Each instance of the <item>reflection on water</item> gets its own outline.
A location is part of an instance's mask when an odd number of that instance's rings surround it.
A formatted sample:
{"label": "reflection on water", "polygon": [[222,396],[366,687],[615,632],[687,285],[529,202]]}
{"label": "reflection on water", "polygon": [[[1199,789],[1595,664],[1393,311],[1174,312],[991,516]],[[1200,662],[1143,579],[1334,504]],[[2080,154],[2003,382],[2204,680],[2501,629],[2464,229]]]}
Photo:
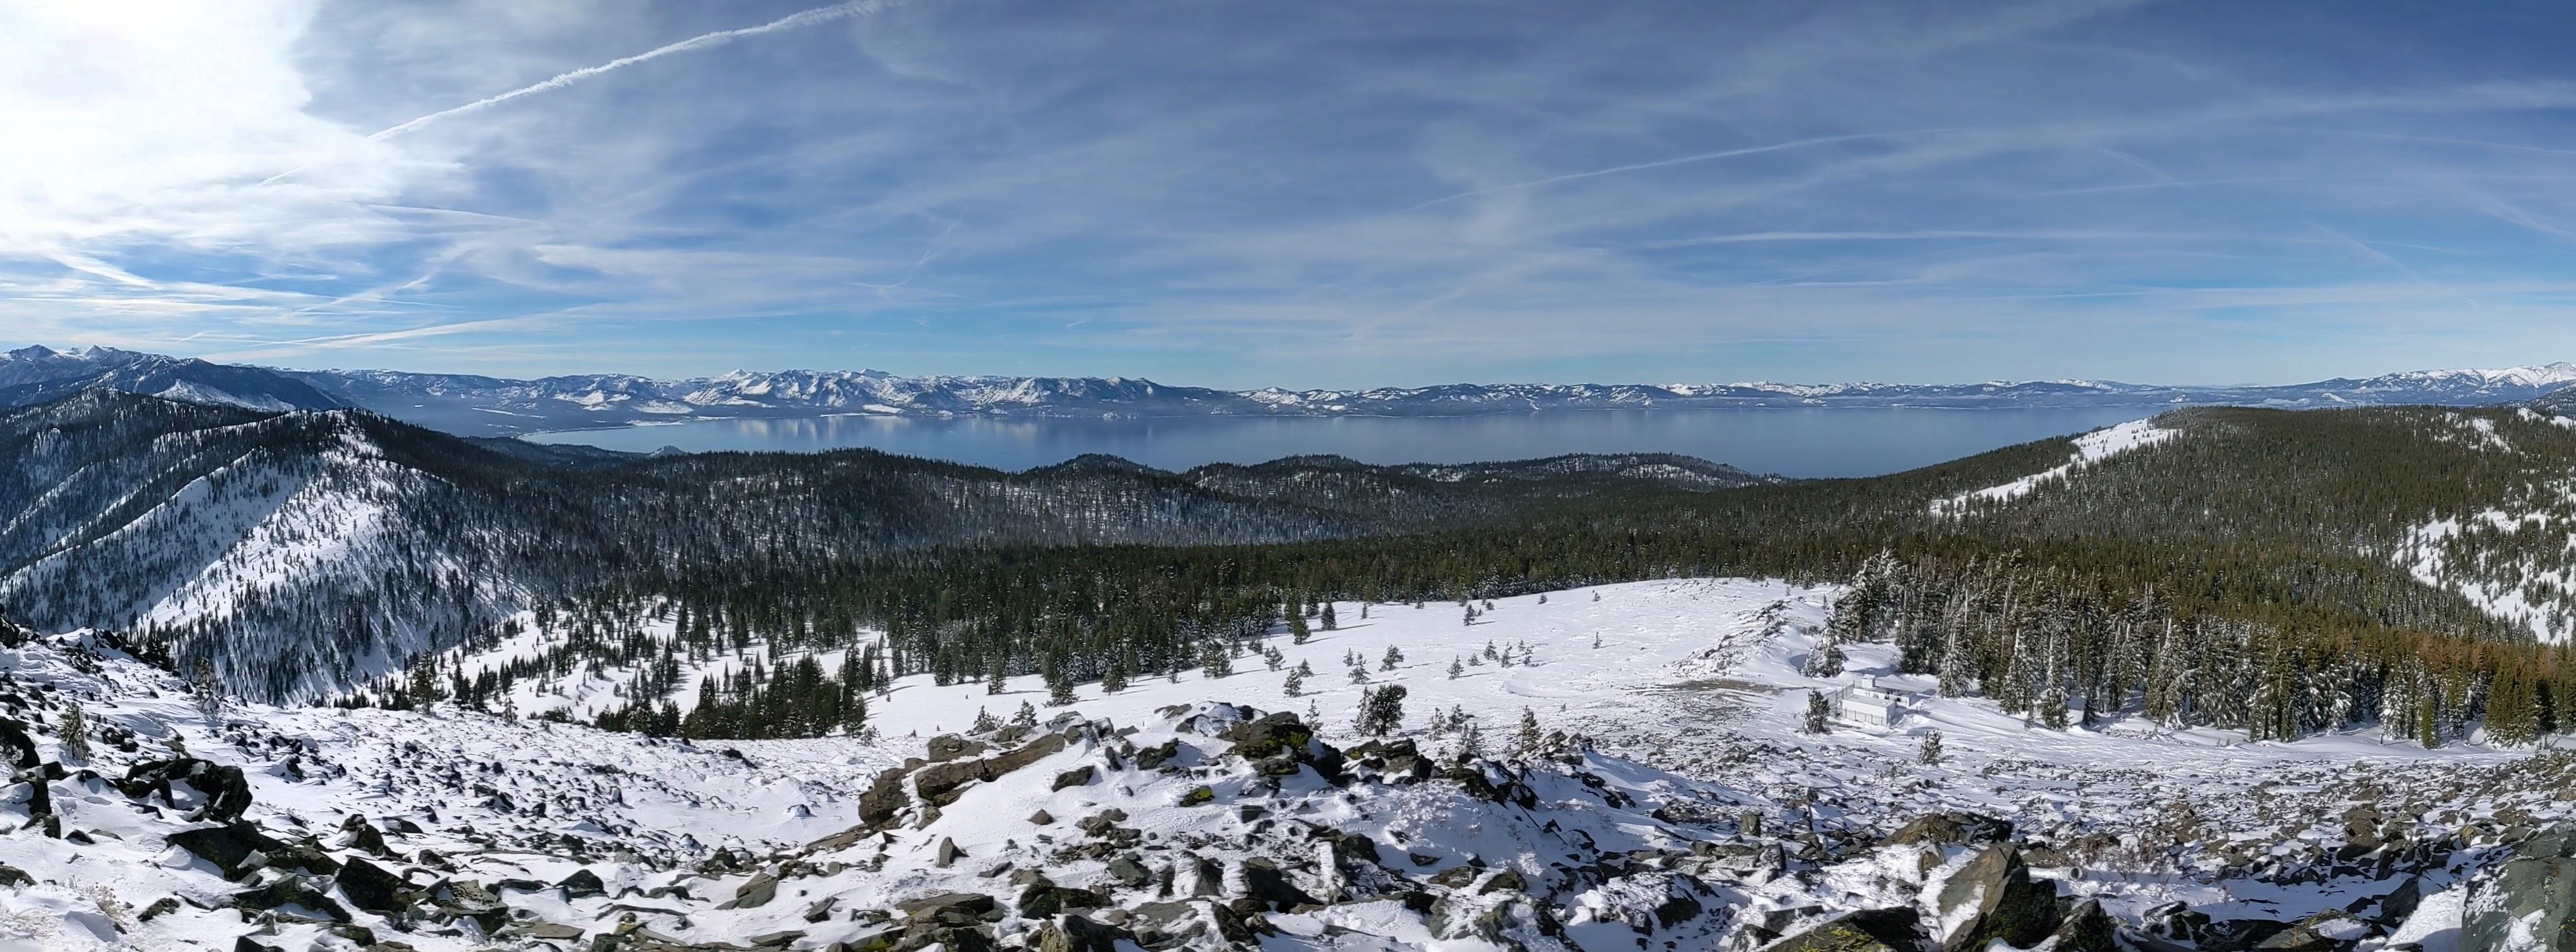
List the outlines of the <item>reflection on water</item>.
{"label": "reflection on water", "polygon": [[529,439],[643,452],[671,445],[683,450],[809,451],[861,447],[1013,470],[1047,465],[1087,453],[1103,453],[1174,471],[1211,462],[1252,463],[1298,454],[1336,454],[1372,463],[1451,462],[1529,458],[1579,452],[1668,452],[1696,456],[1756,471],[1806,477],[1870,475],[1898,471],[2041,438],[2069,434],[2152,415],[2154,408],[2010,409],[1965,410],[1806,408],[1799,409],[1554,411],[1437,418],[1339,417],[1183,417],[1146,419],[833,417],[810,419],[700,420],[677,424],[535,435]]}

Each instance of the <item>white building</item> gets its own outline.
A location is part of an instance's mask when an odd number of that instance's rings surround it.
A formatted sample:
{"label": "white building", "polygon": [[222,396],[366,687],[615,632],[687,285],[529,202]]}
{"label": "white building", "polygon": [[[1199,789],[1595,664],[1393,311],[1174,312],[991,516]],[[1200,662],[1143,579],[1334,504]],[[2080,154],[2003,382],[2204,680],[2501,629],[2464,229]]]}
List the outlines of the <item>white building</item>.
{"label": "white building", "polygon": [[1875,675],[1856,675],[1853,684],[1835,690],[1829,699],[1832,703],[1836,721],[1845,725],[1866,728],[1887,728],[1902,716],[1906,697],[1903,693],[1881,687]]}

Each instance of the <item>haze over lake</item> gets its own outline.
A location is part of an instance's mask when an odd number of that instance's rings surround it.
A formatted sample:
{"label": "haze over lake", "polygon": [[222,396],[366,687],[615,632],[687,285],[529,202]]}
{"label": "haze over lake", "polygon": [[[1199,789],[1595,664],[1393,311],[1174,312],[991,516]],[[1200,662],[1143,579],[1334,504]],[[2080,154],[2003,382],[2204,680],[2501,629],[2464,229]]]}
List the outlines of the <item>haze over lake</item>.
{"label": "haze over lake", "polygon": [[2153,415],[2153,406],[2043,409],[1875,409],[1583,410],[1449,417],[1168,417],[1143,419],[841,416],[806,419],[735,419],[536,434],[526,439],[643,452],[668,446],[687,451],[815,451],[859,447],[1012,470],[1048,465],[1088,453],[1110,454],[1171,471],[1214,462],[1252,463],[1300,454],[1336,454],[1371,463],[1456,462],[1535,458],[1569,453],[1671,452],[1795,478],[1859,476],[1896,472],[2037,439],[2071,434]]}

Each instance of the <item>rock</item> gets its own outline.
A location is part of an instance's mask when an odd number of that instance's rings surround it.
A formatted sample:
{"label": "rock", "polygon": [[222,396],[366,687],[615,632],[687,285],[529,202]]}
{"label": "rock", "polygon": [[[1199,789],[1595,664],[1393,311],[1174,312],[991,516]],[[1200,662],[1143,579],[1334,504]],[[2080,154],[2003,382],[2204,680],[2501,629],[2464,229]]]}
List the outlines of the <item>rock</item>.
{"label": "rock", "polygon": [[1494,874],[1483,882],[1476,890],[1477,895],[1485,895],[1504,890],[1523,892],[1527,891],[1527,883],[1524,877],[1516,871],[1507,869]]}
{"label": "rock", "polygon": [[15,888],[33,885],[34,881],[33,877],[24,871],[0,862],[0,887]]}
{"label": "rock", "polygon": [[1081,916],[1065,915],[1049,921],[1038,929],[1030,947],[1036,952],[1117,952],[1119,941],[1135,941],[1135,934],[1125,929],[1099,923]]}
{"label": "rock", "polygon": [[2318,914],[2280,931],[2256,944],[2253,948],[2275,952],[2343,952],[2352,948],[2361,939],[2369,936],[2370,931],[2363,923],[2340,911],[2330,911]]}
{"label": "rock", "polygon": [[1314,735],[1292,712],[1279,712],[1233,726],[1222,734],[1221,738],[1234,744],[1234,752],[1248,760],[1258,760],[1285,752],[1292,753],[1303,749]]}
{"label": "rock", "polygon": [[123,780],[114,783],[127,797],[142,798],[157,792],[166,802],[177,803],[172,786],[173,782],[184,782],[205,801],[198,814],[200,818],[220,822],[239,820],[252,804],[252,794],[241,768],[216,764],[195,758],[178,758],[170,760],[144,762],[133,765]]}
{"label": "rock", "polygon": [[2115,923],[2095,898],[2084,898],[2068,910],[2053,933],[2050,947],[2053,952],[2119,952],[2115,939]]}
{"label": "rock", "polygon": [[941,763],[981,754],[988,749],[988,745],[957,735],[951,734],[933,737],[927,743],[926,756],[931,763]]}
{"label": "rock", "polygon": [[1023,918],[1034,920],[1047,918],[1069,910],[1100,908],[1109,904],[1108,898],[1101,893],[1091,890],[1059,886],[1042,881],[1029,884],[1018,898],[1019,915]]}
{"label": "rock", "polygon": [[585,868],[572,872],[554,885],[562,891],[563,898],[567,900],[603,895],[605,891],[604,883],[597,874]]}
{"label": "rock", "polygon": [[1107,864],[1107,873],[1113,881],[1126,888],[1140,888],[1152,882],[1152,875],[1141,863],[1134,854],[1123,854],[1111,859]]}
{"label": "rock", "polygon": [[1988,846],[1944,884],[1934,905],[1937,920],[1951,924],[1948,934],[1938,937],[1944,952],[1984,949],[1994,939],[2026,949],[2047,936],[2058,926],[2059,913],[2053,884],[2032,880],[2016,849],[2009,844],[1995,844]]}
{"label": "rock", "polygon": [[935,862],[938,867],[945,868],[952,866],[957,859],[963,858],[967,855],[954,843],[953,838],[947,837],[942,837],[936,849],[935,856]]}
{"label": "rock", "polygon": [[718,908],[755,908],[766,904],[775,898],[778,879],[773,873],[765,870],[754,874],[742,885],[738,887],[735,898]]}
{"label": "rock", "polygon": [[248,823],[235,823],[222,826],[184,830],[167,836],[167,842],[215,865],[226,879],[239,879],[246,873],[268,864],[270,851],[283,851],[285,845],[267,836]]}
{"label": "rock", "polygon": [[232,952],[285,952],[279,947],[260,943],[255,941],[248,936],[237,937]]}
{"label": "rock", "polygon": [[24,721],[0,716],[0,751],[4,751],[16,770],[25,770],[37,767],[42,762],[37,747]]}
{"label": "rock", "polygon": [[138,914],[138,921],[145,922],[176,911],[180,908],[180,903],[174,898],[165,896],[153,902]]}
{"label": "rock", "polygon": [[1059,791],[1072,787],[1088,785],[1096,779],[1098,772],[1095,766],[1086,764],[1071,770],[1058,773],[1050,790]]}
{"label": "rock", "polygon": [[1476,866],[1460,865],[1444,870],[1429,877],[1428,882],[1453,889],[1461,889],[1473,883],[1481,871]]}
{"label": "rock", "polygon": [[1966,812],[1948,812],[1920,816],[1878,842],[1880,846],[1907,845],[1983,844],[2005,842],[2011,840],[2013,825],[2010,821]]}
{"label": "rock", "polygon": [[[2576,952],[2576,824],[2559,824],[2518,845],[2507,859],[2471,879],[2460,932],[2459,952],[2499,952],[2508,948],[2533,952]],[[2517,930],[2532,940],[2518,943],[2513,938]]]}
{"label": "rock", "polygon": [[777,948],[789,946],[799,940],[803,939],[806,933],[798,930],[782,930],[751,936],[746,941],[755,948]]}
{"label": "rock", "polygon": [[313,912],[337,922],[346,922],[351,919],[347,909],[314,886],[311,877],[290,874],[282,876],[260,888],[233,895],[228,901],[237,908],[256,911],[301,910]]}
{"label": "rock", "polygon": [[1268,905],[1271,910],[1285,912],[1302,905],[1321,905],[1317,899],[1297,888],[1274,862],[1263,858],[1255,857],[1244,860],[1241,865],[1246,897]]}
{"label": "rock", "polygon": [[409,884],[396,874],[362,858],[351,858],[335,879],[342,895],[357,909],[378,914],[390,913],[410,905]]}
{"label": "rock", "polygon": [[896,909],[913,918],[933,917],[945,913],[954,913],[965,918],[976,918],[997,909],[997,902],[992,896],[972,893],[947,893],[895,905]]}
{"label": "rock", "polygon": [[1033,825],[1043,826],[1050,825],[1056,820],[1048,811],[1041,809],[1036,811],[1027,819]]}
{"label": "rock", "polygon": [[1917,952],[1924,944],[1918,925],[1919,915],[1909,907],[1858,911],[1840,915],[1767,946],[1763,952]]}

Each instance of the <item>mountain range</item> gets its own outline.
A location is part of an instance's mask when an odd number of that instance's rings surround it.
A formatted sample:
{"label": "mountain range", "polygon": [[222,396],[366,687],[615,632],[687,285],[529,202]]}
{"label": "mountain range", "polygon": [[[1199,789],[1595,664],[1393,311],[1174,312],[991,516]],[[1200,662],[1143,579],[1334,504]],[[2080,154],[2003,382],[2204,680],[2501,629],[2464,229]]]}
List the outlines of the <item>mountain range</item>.
{"label": "mountain range", "polygon": [[724,418],[787,419],[834,415],[1080,417],[1267,416],[1453,416],[1557,410],[1835,407],[2036,408],[2232,405],[2302,408],[2419,404],[2478,406],[2534,401],[2576,383],[2576,364],[2562,362],[2494,370],[2432,370],[2284,385],[2163,385],[2084,380],[1931,384],[1742,382],[1725,384],[1466,384],[1355,390],[1228,390],[1167,385],[1129,377],[903,376],[875,370],[750,372],[675,381],[613,373],[527,379],[369,370],[285,370],[94,347],[65,351],[33,346],[0,354],[0,406],[31,405],[98,388],[261,410],[363,408],[404,421],[466,435],[489,436]]}

